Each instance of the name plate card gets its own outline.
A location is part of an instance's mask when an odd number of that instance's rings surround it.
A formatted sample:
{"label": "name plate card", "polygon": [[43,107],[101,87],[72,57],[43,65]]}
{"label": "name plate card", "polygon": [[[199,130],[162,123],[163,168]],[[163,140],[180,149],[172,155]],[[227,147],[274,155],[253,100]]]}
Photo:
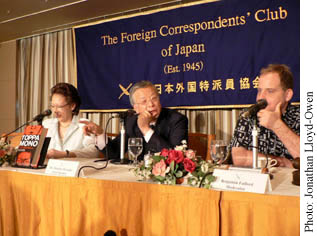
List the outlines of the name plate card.
{"label": "name plate card", "polygon": [[231,169],[227,170],[223,169],[215,169],[213,174],[216,178],[215,182],[213,182],[212,187],[218,189],[236,191],[248,192],[261,193],[263,194],[269,191],[272,191],[269,175],[267,174],[262,174],[260,169],[252,170],[254,169],[244,169],[241,168],[237,169]]}
{"label": "name plate card", "polygon": [[79,166],[79,161],[72,161],[53,159],[49,159],[48,164],[45,171],[45,174],[52,175],[60,176],[75,177]]}

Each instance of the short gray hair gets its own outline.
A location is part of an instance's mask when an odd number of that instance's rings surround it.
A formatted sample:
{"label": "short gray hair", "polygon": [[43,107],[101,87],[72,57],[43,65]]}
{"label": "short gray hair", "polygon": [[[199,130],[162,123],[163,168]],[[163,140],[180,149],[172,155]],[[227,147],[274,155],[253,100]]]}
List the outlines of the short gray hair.
{"label": "short gray hair", "polygon": [[134,103],[133,96],[137,89],[151,87],[155,90],[158,95],[158,93],[157,89],[152,82],[144,80],[143,80],[141,81],[140,81],[133,85],[129,91],[129,97],[130,103],[133,107]]}

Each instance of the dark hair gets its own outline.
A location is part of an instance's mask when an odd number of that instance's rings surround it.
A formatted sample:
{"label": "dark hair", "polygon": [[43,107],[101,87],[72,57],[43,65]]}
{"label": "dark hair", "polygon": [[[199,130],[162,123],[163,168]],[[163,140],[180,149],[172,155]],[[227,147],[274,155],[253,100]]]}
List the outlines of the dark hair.
{"label": "dark hair", "polygon": [[262,69],[260,73],[260,75],[270,73],[274,73],[274,72],[278,74],[280,78],[280,82],[283,89],[285,90],[289,89],[293,89],[293,75],[289,67],[283,64],[271,64],[267,67]]}
{"label": "dark hair", "polygon": [[52,88],[51,89],[51,99],[54,94],[60,94],[64,96],[68,104],[74,104],[76,105],[74,111],[73,109],[73,114],[76,115],[78,115],[80,106],[81,104],[81,100],[77,90],[72,84],[66,83],[58,83]]}
{"label": "dark hair", "polygon": [[157,90],[157,89],[152,82],[144,80],[138,82],[134,85],[133,85],[129,91],[129,97],[130,103],[133,107],[134,103],[134,101],[133,96],[136,90],[142,88],[152,87],[157,93],[159,95],[158,91]]}

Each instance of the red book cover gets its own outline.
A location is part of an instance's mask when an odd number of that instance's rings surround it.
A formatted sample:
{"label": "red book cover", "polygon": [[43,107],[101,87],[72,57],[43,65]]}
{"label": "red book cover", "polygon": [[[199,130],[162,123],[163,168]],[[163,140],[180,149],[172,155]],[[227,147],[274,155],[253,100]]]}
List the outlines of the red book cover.
{"label": "red book cover", "polygon": [[24,133],[20,142],[16,158],[16,164],[17,166],[28,167],[37,167],[40,156],[41,150],[47,133],[47,129],[40,125],[30,125],[25,127]]}

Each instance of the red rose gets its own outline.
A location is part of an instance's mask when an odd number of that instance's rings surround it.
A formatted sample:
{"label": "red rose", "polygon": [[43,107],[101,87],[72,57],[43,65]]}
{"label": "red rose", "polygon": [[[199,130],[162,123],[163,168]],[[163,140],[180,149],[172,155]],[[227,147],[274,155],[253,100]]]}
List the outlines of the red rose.
{"label": "red rose", "polygon": [[0,150],[0,157],[4,157],[6,153],[4,150]]}
{"label": "red rose", "polygon": [[183,163],[184,165],[184,169],[189,172],[191,173],[195,170],[196,166],[196,165],[191,159],[187,158],[185,158]]}
{"label": "red rose", "polygon": [[169,151],[169,150],[165,148],[163,149],[162,150],[160,154],[161,156],[168,157]]}
{"label": "red rose", "polygon": [[184,159],[183,152],[181,151],[174,150],[170,150],[168,157],[166,161],[167,164],[169,164],[173,161],[175,161],[175,163],[181,163]]}

